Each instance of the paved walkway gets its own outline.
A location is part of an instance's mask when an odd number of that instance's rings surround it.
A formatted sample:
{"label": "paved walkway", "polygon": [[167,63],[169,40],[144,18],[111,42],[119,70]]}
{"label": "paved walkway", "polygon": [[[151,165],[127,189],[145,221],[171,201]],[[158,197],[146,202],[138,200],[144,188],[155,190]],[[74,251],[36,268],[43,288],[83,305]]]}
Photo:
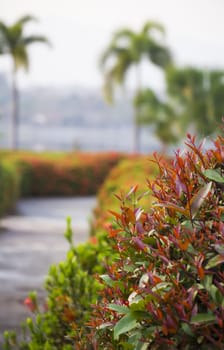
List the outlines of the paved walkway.
{"label": "paved walkway", "polygon": [[91,212],[96,202],[95,197],[76,198],[52,198],[28,199],[20,200],[17,205],[16,214],[1,219],[0,224],[0,347],[1,349],[2,335],[3,331],[7,329],[16,329],[21,321],[30,315],[23,305],[23,301],[30,290],[37,290],[39,295],[43,295],[43,282],[50,265],[64,259],[66,252],[68,249],[68,244],[63,235],[66,228],[66,217],[71,216],[75,244],[83,242],[88,238],[89,230],[89,220],[91,217]]}

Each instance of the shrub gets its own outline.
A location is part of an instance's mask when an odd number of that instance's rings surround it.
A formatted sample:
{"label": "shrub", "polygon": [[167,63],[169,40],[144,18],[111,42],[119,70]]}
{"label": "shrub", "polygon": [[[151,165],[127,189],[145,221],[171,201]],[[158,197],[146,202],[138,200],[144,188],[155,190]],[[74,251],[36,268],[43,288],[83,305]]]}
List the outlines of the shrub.
{"label": "shrub", "polygon": [[[138,193],[137,197],[148,190],[146,180],[148,178],[153,179],[158,173],[157,167],[155,165],[152,161],[152,156],[133,156],[128,159],[121,160],[111,171],[106,178],[97,195],[97,205],[94,211],[94,216],[91,224],[91,234],[94,235],[99,234],[99,232],[104,232],[112,221],[112,217],[109,211],[115,211],[119,210],[119,202],[115,194],[119,192],[122,188],[122,192],[126,192],[133,186],[138,186]],[[151,196],[143,196],[142,205],[146,211],[151,207]]]}
{"label": "shrub", "polygon": [[17,165],[17,171],[20,175],[21,179],[21,196],[50,196],[61,195],[65,196],[76,195],[91,195],[96,193],[103,182],[106,176],[114,165],[118,163],[124,156],[124,155],[116,153],[97,153],[99,154],[83,153],[47,154],[36,154],[29,152],[17,152],[13,153],[9,153],[7,159]]}
{"label": "shrub", "polygon": [[101,278],[104,287],[101,301],[97,304],[90,324],[95,330],[92,338],[97,340],[97,349],[162,349],[181,349],[185,350],[202,349],[224,349],[224,343],[224,191],[224,138],[220,137],[214,142],[214,148],[203,152],[202,145],[196,146],[194,138],[189,136],[187,143],[189,150],[182,156],[178,151],[171,165],[158,157],[154,158],[160,170],[160,176],[153,182],[147,183],[155,198],[155,203],[150,211],[146,212],[134,203],[131,196],[135,196],[135,189],[127,195],[121,196],[121,212],[114,213],[116,228],[110,231],[111,244],[120,256],[108,268],[106,273]]}
{"label": "shrub", "polygon": [[106,176],[113,166],[117,164],[125,156],[121,154],[110,152],[112,153],[48,153],[38,154],[30,152],[19,152],[0,151],[0,157],[1,161],[0,170],[1,191],[0,200],[0,216],[13,207],[19,194],[21,196],[67,196],[90,195],[96,194],[99,188],[103,182]]}
{"label": "shrub", "polygon": [[7,350],[49,350],[69,350],[76,349],[88,350],[93,349],[91,344],[88,339],[89,333],[89,328],[88,323],[92,309],[91,305],[95,303],[98,298],[99,291],[101,287],[94,275],[98,273],[102,274],[105,271],[104,262],[106,258],[110,261],[110,249],[105,242],[94,238],[78,247],[74,247],[72,241],[72,234],[69,219],[67,231],[65,235],[70,244],[70,248],[64,261],[56,265],[51,266],[45,283],[45,287],[47,294],[46,302],[39,305],[35,292],[31,292],[29,296],[25,299],[25,304],[31,312],[32,317],[27,318],[22,327],[23,335],[21,340],[14,332],[5,332],[5,340],[4,349]]}
{"label": "shrub", "polygon": [[0,216],[1,216],[5,214],[10,210],[14,208],[17,199],[19,194],[19,177],[16,175],[15,166],[5,160],[1,160],[0,165]]}
{"label": "shrub", "polygon": [[[18,342],[12,333],[6,333],[5,349],[33,350],[68,350],[72,349],[93,350],[98,349],[113,350],[118,349],[163,350],[224,349],[224,199],[224,138],[220,137],[214,142],[214,148],[203,152],[202,145],[196,146],[194,138],[189,136],[187,142],[189,149],[183,156],[178,152],[171,163],[155,155],[155,162],[158,166],[160,175],[155,181],[148,181],[148,186],[155,199],[150,210],[144,210],[138,203],[137,186],[133,186],[128,193],[122,192],[117,196],[121,203],[120,213],[112,211],[115,221],[114,225],[108,229],[108,237],[103,239],[99,236],[91,238],[91,242],[77,248],[73,247],[69,222],[66,236],[71,245],[65,262],[51,268],[46,284],[48,294],[46,310],[41,311],[34,293],[26,300],[26,304],[34,314],[34,320],[28,319],[25,327],[30,333],[30,339]],[[95,279],[95,272],[101,274],[100,283]],[[91,303],[96,303],[92,311]]]}

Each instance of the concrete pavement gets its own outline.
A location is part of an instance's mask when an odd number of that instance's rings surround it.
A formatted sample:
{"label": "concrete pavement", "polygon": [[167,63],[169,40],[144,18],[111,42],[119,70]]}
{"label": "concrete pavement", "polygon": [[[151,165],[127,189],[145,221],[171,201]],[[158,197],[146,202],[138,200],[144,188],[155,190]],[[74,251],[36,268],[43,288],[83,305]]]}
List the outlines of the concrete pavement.
{"label": "concrete pavement", "polygon": [[14,215],[8,216],[0,220],[0,346],[2,342],[2,334],[4,330],[17,329],[21,321],[30,315],[23,305],[23,301],[31,290],[37,290],[39,295],[44,295],[43,283],[50,265],[64,259],[69,246],[64,237],[64,233],[66,228],[66,217],[71,216],[75,245],[84,242],[88,239],[89,231],[89,220],[91,217],[91,213],[96,203],[95,197],[78,197],[74,198],[52,198],[24,199],[19,201]]}

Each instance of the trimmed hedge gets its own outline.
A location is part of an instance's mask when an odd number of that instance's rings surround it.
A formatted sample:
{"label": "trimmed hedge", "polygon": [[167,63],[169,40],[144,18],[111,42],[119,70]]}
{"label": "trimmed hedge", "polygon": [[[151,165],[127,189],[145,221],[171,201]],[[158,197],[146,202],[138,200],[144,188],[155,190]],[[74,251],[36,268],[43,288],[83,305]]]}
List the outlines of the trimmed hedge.
{"label": "trimmed hedge", "polygon": [[69,153],[65,154],[61,153],[48,153],[40,154],[17,152],[17,153],[8,153],[8,159],[17,164],[17,168],[21,178],[20,187],[21,196],[60,196],[91,195],[96,194],[99,188],[112,167],[118,163],[125,156],[117,153],[102,153],[98,154],[84,153]]}
{"label": "trimmed hedge", "polygon": [[13,208],[19,195],[19,177],[16,171],[15,166],[14,164],[9,162],[3,159],[0,163],[0,216],[1,216]]}
{"label": "trimmed hedge", "polygon": [[15,205],[18,196],[24,197],[33,196],[79,196],[92,195],[96,194],[111,169],[122,159],[126,157],[126,155],[112,152],[104,153],[90,153],[74,152],[70,153],[54,152],[46,152],[38,154],[33,152],[25,151],[19,151],[15,152],[0,150],[1,171],[0,180],[1,191],[0,196],[0,215],[4,214]]}

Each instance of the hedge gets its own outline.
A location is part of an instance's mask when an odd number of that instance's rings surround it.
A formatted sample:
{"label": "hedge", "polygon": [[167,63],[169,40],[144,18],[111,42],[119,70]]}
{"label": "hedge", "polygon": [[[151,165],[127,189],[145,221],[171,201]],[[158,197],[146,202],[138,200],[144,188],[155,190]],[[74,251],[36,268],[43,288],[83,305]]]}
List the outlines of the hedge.
{"label": "hedge", "polygon": [[79,196],[92,195],[96,194],[108,173],[125,155],[113,152],[103,153],[91,153],[73,152],[67,153],[57,152],[46,152],[38,154],[33,152],[25,151],[19,151],[15,152],[0,150],[1,169],[0,182],[1,189],[0,200],[0,215],[4,214],[15,205],[18,194],[22,197],[49,196]]}
{"label": "hedge", "polygon": [[5,160],[1,160],[0,165],[0,216],[13,209],[16,203],[16,201],[19,195],[19,186],[20,180],[16,170],[14,164]]}
{"label": "hedge", "polygon": [[95,154],[84,154],[69,154],[59,159],[51,159],[29,156],[18,158],[17,161],[18,167],[21,174],[21,196],[79,196],[92,195],[97,193],[106,176],[111,169],[123,156],[115,153]]}

